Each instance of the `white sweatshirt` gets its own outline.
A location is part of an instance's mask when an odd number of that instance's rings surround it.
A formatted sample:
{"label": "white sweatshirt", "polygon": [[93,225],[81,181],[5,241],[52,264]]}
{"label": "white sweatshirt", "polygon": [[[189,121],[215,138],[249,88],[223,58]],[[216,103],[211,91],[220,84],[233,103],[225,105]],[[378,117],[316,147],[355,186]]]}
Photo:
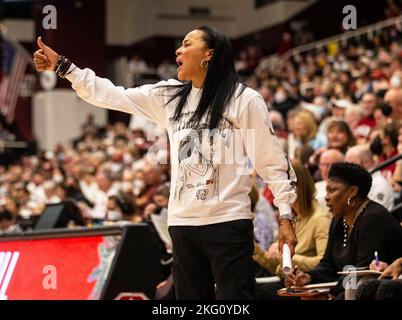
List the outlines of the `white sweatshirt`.
{"label": "white sweatshirt", "polygon": [[168,89],[163,85],[179,86],[183,83],[175,80],[162,81],[156,84],[127,89],[115,85],[107,79],[97,77],[91,69],[81,69],[72,65],[68,71],[74,70],[67,76],[78,96],[89,103],[99,107],[116,110],[145,117],[167,130],[170,139],[171,157],[171,188],[168,211],[168,225],[173,226],[178,225],[199,226],[241,219],[253,219],[248,194],[252,188],[247,168],[247,157],[251,160],[258,174],[267,182],[275,197],[274,203],[279,209],[281,215],[291,213],[291,206],[296,198],[295,187],[296,177],[280,143],[275,136],[267,109],[263,99],[254,89],[246,88],[241,94],[239,88],[227,108],[217,134],[213,135],[212,142],[208,131],[202,130],[203,124],[194,129],[187,123],[197,106],[202,90],[193,87],[187,99],[180,121],[176,122],[172,120],[177,102],[177,99],[166,105],[176,88]]}

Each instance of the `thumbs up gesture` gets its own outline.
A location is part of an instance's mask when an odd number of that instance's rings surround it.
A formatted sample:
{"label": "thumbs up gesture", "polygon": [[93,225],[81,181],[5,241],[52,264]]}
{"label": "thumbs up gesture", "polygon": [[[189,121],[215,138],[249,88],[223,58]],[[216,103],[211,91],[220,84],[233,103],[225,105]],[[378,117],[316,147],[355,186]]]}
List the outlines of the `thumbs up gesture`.
{"label": "thumbs up gesture", "polygon": [[43,43],[41,37],[37,37],[37,44],[39,48],[34,54],[34,61],[36,68],[37,71],[47,71],[45,70],[53,71],[58,61],[59,55],[49,47]]}

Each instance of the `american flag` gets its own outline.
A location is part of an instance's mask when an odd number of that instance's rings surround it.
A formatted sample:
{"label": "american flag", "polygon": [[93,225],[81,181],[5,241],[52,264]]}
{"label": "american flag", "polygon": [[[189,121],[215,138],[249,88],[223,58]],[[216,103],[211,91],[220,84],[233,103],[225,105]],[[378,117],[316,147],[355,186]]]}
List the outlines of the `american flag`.
{"label": "american flag", "polygon": [[27,55],[21,50],[25,50],[9,40],[9,39],[0,37],[1,54],[0,55],[1,60],[0,63],[0,112],[9,124],[13,122],[17,102],[20,91],[21,85],[27,65],[31,61],[27,59]]}

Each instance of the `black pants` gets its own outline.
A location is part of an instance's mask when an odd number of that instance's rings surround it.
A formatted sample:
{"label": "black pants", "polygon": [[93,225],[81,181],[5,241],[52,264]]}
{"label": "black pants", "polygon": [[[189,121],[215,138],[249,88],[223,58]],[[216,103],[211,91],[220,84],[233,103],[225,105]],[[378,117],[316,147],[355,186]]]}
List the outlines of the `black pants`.
{"label": "black pants", "polygon": [[176,298],[180,300],[187,299],[212,299],[216,298],[220,300],[239,299],[255,299],[255,280],[253,274],[252,254],[254,249],[253,238],[253,225],[250,219],[242,219],[223,223],[201,226],[170,226],[169,231],[173,245],[173,275]]}
{"label": "black pants", "polygon": [[356,294],[356,300],[402,300],[402,280],[400,279],[392,280],[388,279],[380,280],[370,279],[358,287]]}

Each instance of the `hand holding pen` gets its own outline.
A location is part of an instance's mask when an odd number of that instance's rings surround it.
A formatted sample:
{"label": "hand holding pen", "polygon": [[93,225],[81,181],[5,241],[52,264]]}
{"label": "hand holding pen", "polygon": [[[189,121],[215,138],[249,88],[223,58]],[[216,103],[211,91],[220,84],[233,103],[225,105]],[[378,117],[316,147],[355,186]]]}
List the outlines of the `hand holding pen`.
{"label": "hand holding pen", "polygon": [[287,288],[288,292],[293,285],[294,287],[295,278],[296,280],[297,270],[297,266],[296,264],[294,268],[292,268],[291,272],[286,275],[285,284]]}
{"label": "hand holding pen", "polygon": [[289,288],[293,286],[300,287],[310,283],[311,281],[311,277],[310,275],[298,270],[297,266],[295,266],[292,271],[292,272],[287,275],[285,279],[285,285],[288,289]]}
{"label": "hand holding pen", "polygon": [[377,261],[375,260],[373,260],[370,265],[369,268],[371,270],[382,272],[388,267],[388,264],[385,262],[379,261],[377,267]]}

